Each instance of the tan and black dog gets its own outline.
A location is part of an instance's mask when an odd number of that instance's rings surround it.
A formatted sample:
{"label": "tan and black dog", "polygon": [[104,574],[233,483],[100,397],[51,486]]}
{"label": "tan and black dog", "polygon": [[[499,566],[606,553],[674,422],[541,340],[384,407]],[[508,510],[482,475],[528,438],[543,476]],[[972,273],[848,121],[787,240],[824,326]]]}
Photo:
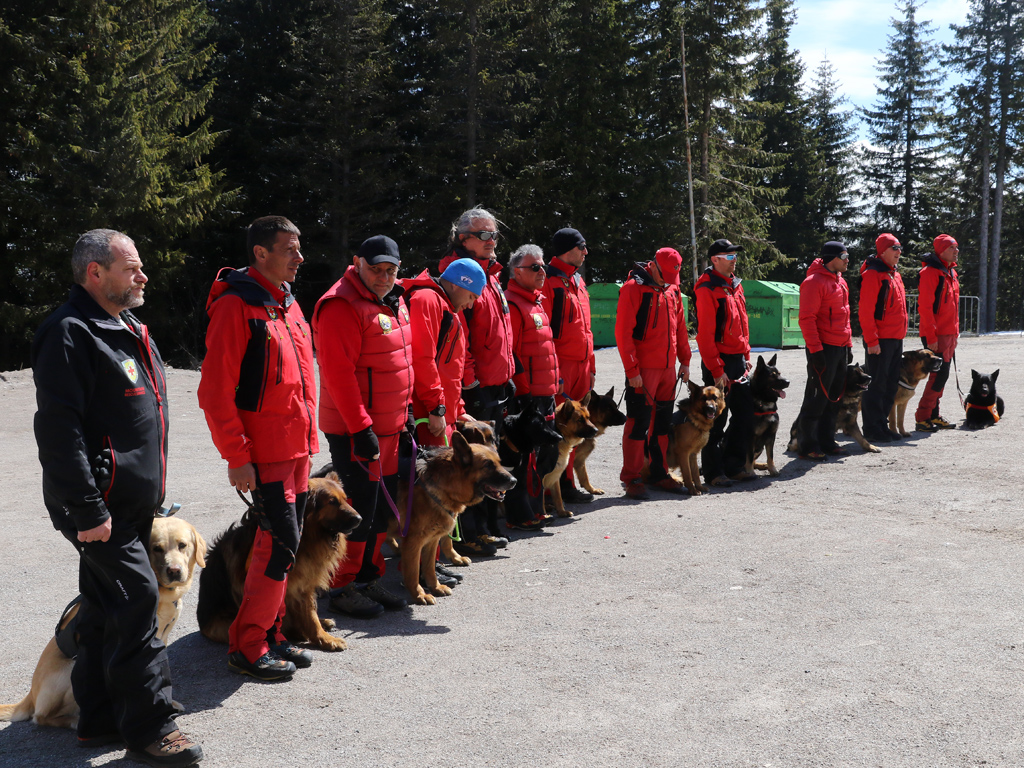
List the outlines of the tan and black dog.
{"label": "tan and black dog", "polygon": [[[345,640],[328,634],[335,624],[331,619],[321,619],[317,612],[317,595],[319,590],[327,590],[346,549],[346,536],[360,524],[362,518],[350,505],[336,473],[331,472],[324,478],[310,477],[304,520],[295,562],[289,573],[285,600],[287,608],[281,632],[292,642],[307,642],[313,647],[326,651],[340,651],[347,647]],[[255,538],[257,523],[253,512],[247,512],[238,523],[232,524],[214,543],[207,556],[207,564],[200,578],[197,617],[201,633],[214,642],[228,643],[228,627],[234,621],[242,598],[248,560]]]}
{"label": "tan and black dog", "polygon": [[560,479],[568,464],[570,453],[587,439],[596,437],[599,433],[598,429],[590,419],[588,407],[593,395],[589,391],[580,402],[568,398],[556,407],[554,425],[556,430],[563,436],[558,445],[558,457],[554,468],[542,477],[542,487],[551,494],[552,505],[559,517],[571,517],[573,513],[565,509],[561,494]]}
{"label": "tan and black dog", "polygon": [[942,366],[942,357],[927,348],[904,352],[901,363],[899,383],[893,405],[888,416],[889,430],[898,432],[905,437],[909,437],[911,433],[907,432],[904,427],[904,418],[909,402],[915,393],[917,385],[933,372],[937,372]]}
{"label": "tan and black dog", "polygon": [[[847,366],[845,389],[839,404],[836,423],[836,431],[841,430],[848,436],[853,438],[865,452],[882,452],[865,438],[860,428],[858,419],[861,409],[861,403],[863,392],[868,388],[871,378],[858,362]],[[800,424],[799,414],[791,429],[791,439],[787,447],[790,452],[798,450],[797,432]]]}
{"label": "tan and black dog", "polygon": [[726,407],[723,392],[715,386],[701,387],[690,380],[688,384],[690,397],[678,402],[669,438],[666,462],[668,469],[679,467],[682,474],[682,480],[691,495],[698,495],[710,489],[701,483],[697,456],[707,444],[714,421]]}
{"label": "tan and black dog", "polygon": [[[176,517],[156,517],[153,522],[150,538],[149,558],[158,582],[159,597],[157,610],[158,636],[165,645],[180,615],[183,597],[191,587],[195,566],[205,567],[206,542],[192,525]],[[45,647],[33,673],[30,692],[20,703],[13,705],[0,705],[0,721],[23,721],[31,718],[38,725],[72,728],[77,727],[80,711],[72,693],[71,676],[74,660],[61,651],[55,638],[51,638]],[[77,602],[61,618],[59,626],[62,631],[74,620],[79,608]]]}
{"label": "tan and black dog", "polygon": [[[459,431],[451,436],[451,448],[427,448],[417,461],[417,479],[412,491],[413,501],[408,528],[400,543],[403,583],[415,603],[422,605],[436,604],[435,596],[451,595],[451,589],[438,583],[434,563],[439,542],[450,535],[460,514],[469,506],[479,503],[486,497],[502,501],[506,492],[515,486],[516,481],[501,464],[497,452],[488,446],[469,443]],[[398,505],[402,515],[402,527],[405,528],[408,511],[408,483],[400,483]]]}
{"label": "tan and black dog", "polygon": [[591,484],[586,464],[587,459],[593,452],[596,446],[596,439],[605,433],[606,429],[613,426],[623,426],[626,422],[626,416],[618,407],[614,398],[614,386],[603,396],[592,390],[589,394],[588,411],[590,420],[597,429],[596,435],[585,439],[576,449],[573,469],[581,487],[592,494],[601,495],[605,493],[604,489],[596,488]]}

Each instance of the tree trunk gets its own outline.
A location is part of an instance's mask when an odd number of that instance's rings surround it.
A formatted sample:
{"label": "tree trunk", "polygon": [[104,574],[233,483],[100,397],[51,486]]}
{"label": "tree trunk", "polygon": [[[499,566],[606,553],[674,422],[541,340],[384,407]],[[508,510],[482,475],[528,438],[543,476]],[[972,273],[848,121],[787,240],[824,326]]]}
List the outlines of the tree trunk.
{"label": "tree trunk", "polygon": [[475,207],[477,203],[477,176],[476,167],[478,120],[477,106],[479,73],[478,68],[477,34],[478,26],[478,4],[471,1],[468,5],[469,21],[469,74],[467,94],[467,111],[466,128],[467,132],[466,175],[467,207]]}
{"label": "tree trunk", "polygon": [[[700,209],[696,221],[698,237],[698,241],[707,241],[711,238],[708,228],[708,214],[710,183],[710,161],[709,157],[710,145],[709,136],[711,121],[711,104],[710,100],[705,104],[702,114],[702,123],[700,131],[700,179],[702,183],[700,191]],[[700,257],[700,271],[703,272],[707,267],[707,257]]]}
{"label": "tree trunk", "polygon": [[998,282],[1001,242],[1001,235],[1007,155],[1006,145],[1009,119],[1009,101],[1013,97],[1011,76],[1015,46],[1012,36],[1012,23],[1006,19],[1003,35],[1003,60],[1000,67],[998,81],[999,115],[997,146],[996,177],[991,248],[988,277],[988,325],[991,330],[996,330],[996,317],[998,293]]}
{"label": "tree trunk", "polygon": [[[991,106],[993,85],[991,80],[992,70],[991,63],[992,35],[987,32],[985,59],[982,75],[982,113],[980,123],[982,135],[979,227],[979,255],[978,270],[979,312],[979,332],[993,331],[988,315],[989,218],[991,191],[990,187],[991,163]],[[991,0],[984,0],[983,20],[990,21],[992,17],[991,8]]]}

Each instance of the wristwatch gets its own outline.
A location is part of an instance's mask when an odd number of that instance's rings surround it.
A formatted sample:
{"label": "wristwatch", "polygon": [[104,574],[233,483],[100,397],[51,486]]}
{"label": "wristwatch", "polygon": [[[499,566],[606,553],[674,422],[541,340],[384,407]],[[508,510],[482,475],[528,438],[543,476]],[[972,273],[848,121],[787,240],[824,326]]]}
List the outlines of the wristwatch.
{"label": "wristwatch", "polygon": [[429,412],[431,416],[437,416],[441,417],[445,416],[446,412],[446,406],[443,404],[439,404],[436,408]]}

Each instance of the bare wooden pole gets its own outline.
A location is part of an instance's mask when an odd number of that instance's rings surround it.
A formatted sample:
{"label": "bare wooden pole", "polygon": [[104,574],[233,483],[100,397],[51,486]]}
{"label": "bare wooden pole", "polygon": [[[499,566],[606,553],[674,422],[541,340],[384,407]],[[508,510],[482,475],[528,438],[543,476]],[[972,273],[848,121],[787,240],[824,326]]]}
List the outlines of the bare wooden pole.
{"label": "bare wooden pole", "polygon": [[695,285],[698,278],[698,262],[695,225],[695,217],[693,196],[690,130],[688,115],[688,101],[686,75],[685,44],[685,31],[681,23],[681,53],[684,108],[684,118],[688,188],[689,212],[691,239],[693,280]]}

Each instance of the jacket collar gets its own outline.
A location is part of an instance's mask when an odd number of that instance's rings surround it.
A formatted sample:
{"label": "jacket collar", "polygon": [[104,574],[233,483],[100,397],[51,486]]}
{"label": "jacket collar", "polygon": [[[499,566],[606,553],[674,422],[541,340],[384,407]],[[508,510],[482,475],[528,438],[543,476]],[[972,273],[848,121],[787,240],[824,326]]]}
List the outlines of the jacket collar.
{"label": "jacket collar", "polygon": [[405,290],[397,280],[390,292],[382,300],[364,284],[355,265],[349,265],[342,278],[350,283],[353,287],[362,297],[371,302],[384,305],[397,314],[400,297],[404,295]]}
{"label": "jacket collar", "polygon": [[957,266],[956,262],[950,263],[944,262],[937,254],[931,253],[922,259],[922,266],[929,266],[940,270],[947,274],[949,274],[952,269]]}
{"label": "jacket collar", "polygon": [[709,266],[705,269],[704,274],[713,287],[719,287],[727,289],[734,290],[743,282],[735,274],[728,277],[722,275],[715,270],[713,266]]}
{"label": "jacket collar", "polygon": [[507,290],[524,297],[530,301],[538,304],[541,300],[541,292],[537,290],[528,290],[522,286],[513,279],[509,281]]}
{"label": "jacket collar", "polygon": [[567,279],[572,279],[575,284],[579,279],[578,273],[578,268],[565,262],[559,257],[553,257],[548,265],[546,270],[549,277],[563,277]]}
{"label": "jacket collar", "polygon": [[108,330],[125,330],[125,324],[138,335],[142,325],[129,310],[122,310],[117,317],[112,316],[96,302],[94,298],[80,284],[75,284],[70,289],[68,301],[90,322],[96,326]]}

